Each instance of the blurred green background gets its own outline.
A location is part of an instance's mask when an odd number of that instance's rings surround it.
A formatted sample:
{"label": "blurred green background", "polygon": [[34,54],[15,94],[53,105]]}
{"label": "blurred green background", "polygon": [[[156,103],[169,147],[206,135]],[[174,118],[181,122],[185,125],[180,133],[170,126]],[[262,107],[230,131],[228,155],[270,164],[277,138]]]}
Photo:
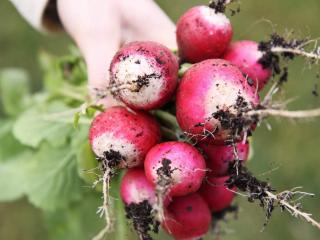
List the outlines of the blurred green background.
{"label": "blurred green background", "polygon": [[[312,213],[316,219],[320,220],[320,172],[320,128],[319,119],[296,123],[283,120],[269,120],[268,123],[273,127],[271,132],[263,125],[256,131],[254,141],[254,156],[248,167],[257,175],[267,172],[278,167],[280,168],[260,177],[268,178],[279,191],[302,185],[305,191],[315,193],[316,197],[303,200],[304,209]],[[234,28],[234,38],[259,40],[267,38],[274,26],[280,34],[294,29],[297,36],[309,36],[315,38],[320,36],[320,0],[271,0],[267,1],[247,0],[241,3],[241,13],[231,18]],[[38,52],[42,49],[54,54],[61,55],[65,54],[71,42],[69,38],[63,34],[54,36],[44,36],[34,30],[25,22],[8,1],[0,1],[0,68],[9,67],[20,67],[25,68],[30,72],[34,91],[41,87],[41,73],[37,58]],[[227,240],[244,239],[248,240],[259,239],[263,240],[276,239],[306,239],[311,240],[320,239],[319,231],[303,221],[295,219],[288,214],[276,211],[265,231],[261,232],[264,221],[264,212],[255,204],[250,204],[244,198],[238,197],[237,201],[241,207],[238,220],[230,219],[227,225],[222,226],[228,233],[220,238]],[[17,240],[42,240],[48,238],[42,213],[30,205],[25,199],[12,203],[0,203],[0,239]],[[285,98],[297,98],[290,106],[291,109],[310,108],[320,105],[320,97],[314,97],[311,93],[315,84],[320,84],[320,80],[316,78],[320,67],[318,66],[309,69],[302,59],[298,59],[290,64],[290,78],[286,87]],[[202,3],[207,3],[207,1],[192,0],[157,0],[160,5],[174,21],[187,9],[191,6]],[[214,236],[207,239],[216,239]]]}

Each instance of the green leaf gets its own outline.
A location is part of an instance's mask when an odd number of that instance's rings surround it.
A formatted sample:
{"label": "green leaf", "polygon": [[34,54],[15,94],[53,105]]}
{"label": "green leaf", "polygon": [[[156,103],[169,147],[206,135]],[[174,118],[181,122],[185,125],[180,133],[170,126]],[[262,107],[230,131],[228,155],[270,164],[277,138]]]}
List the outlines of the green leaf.
{"label": "green leaf", "polygon": [[30,101],[30,97],[29,80],[28,76],[26,72],[20,69],[15,69],[5,69],[0,72],[0,100],[2,101],[4,110],[6,114],[10,116],[14,116],[18,115],[22,111],[23,111]]}
{"label": "green leaf", "polygon": [[69,203],[80,199],[82,190],[80,178],[78,177],[76,157],[69,144],[63,147],[55,148],[47,144],[43,144],[37,152],[27,151],[15,156],[0,164],[0,174],[1,178],[0,185],[0,201],[8,201],[16,199],[26,194],[32,204],[45,210],[54,210],[68,206]]}
{"label": "green leaf", "polygon": [[[100,218],[96,213],[97,208],[102,205],[101,193],[95,193],[90,191],[82,197],[82,201],[72,205],[71,207],[63,211],[59,211],[54,213],[46,214],[45,219],[48,227],[50,239],[56,239],[67,240],[71,239],[84,240],[91,239],[103,228],[105,223],[103,218]],[[115,221],[115,227],[114,231],[106,236],[105,239],[137,239],[130,229],[125,214],[123,201],[121,201],[119,188],[120,188],[121,173],[112,180],[111,194],[113,203],[113,210]]]}
{"label": "green leaf", "polygon": [[76,112],[74,115],[74,120],[73,125],[75,129],[77,129],[79,125],[79,121],[81,116],[80,117],[80,112]]}
{"label": "green leaf", "polygon": [[178,72],[179,77],[183,77],[183,76],[187,70],[191,68],[192,66],[193,65],[189,63],[185,63],[183,64],[182,64],[179,70],[179,74]]}
{"label": "green leaf", "polygon": [[55,210],[59,208],[66,207],[69,203],[80,199],[81,195],[81,185],[77,172],[76,159],[74,154],[67,145],[63,148],[54,148],[47,144],[43,144],[40,149],[29,162],[24,174],[25,188],[26,194],[28,195],[30,202],[39,207],[46,210]]}
{"label": "green leaf", "polygon": [[90,193],[84,195],[81,202],[78,202],[72,205],[67,209],[60,211],[45,213],[45,222],[47,226],[49,234],[49,239],[56,240],[56,239],[63,240],[68,240],[72,239],[81,240],[86,240],[90,239],[102,229],[104,223],[103,218],[99,218],[99,217],[96,213],[97,208],[101,205],[101,195],[93,192],[88,192]]}
{"label": "green leaf", "polygon": [[100,177],[97,177],[103,175],[98,167],[98,161],[97,161],[95,156],[91,149],[91,148],[88,142],[84,142],[79,148],[76,155],[77,157],[78,173],[80,177],[81,178],[87,183],[91,185]]}
{"label": "green leaf", "polygon": [[[56,94],[63,90],[64,91],[66,87],[71,86],[85,86],[87,78],[86,67],[84,61],[80,55],[69,55],[62,57],[56,57],[49,54],[45,52],[41,52],[39,59],[40,63],[45,73],[44,77],[44,81],[45,89],[52,93]],[[86,94],[87,90],[88,89],[84,88]],[[82,94],[83,90],[84,89],[80,89]]]}
{"label": "green leaf", "polygon": [[12,129],[13,121],[8,119],[6,120],[0,120],[0,141],[1,145],[0,150],[0,162],[2,162],[6,161],[15,156],[21,154],[26,148],[17,141],[12,134]]}
{"label": "green leaf", "polygon": [[103,105],[89,105],[86,109],[86,116],[89,118],[93,118],[95,114],[97,111],[102,112],[105,110]]}
{"label": "green leaf", "polygon": [[[40,145],[42,141],[46,140],[55,146],[64,146],[72,130],[72,118],[68,115],[70,110],[71,109],[58,102],[53,102],[48,106],[43,109],[39,107],[32,108],[23,113],[18,119],[14,125],[13,130],[14,136],[23,144],[32,147],[36,148]],[[71,123],[67,124],[68,116]]]}
{"label": "green leaf", "polygon": [[[71,146],[72,150],[76,152],[78,173],[79,177],[87,183],[90,188],[93,184],[102,174],[98,166],[98,162],[94,154],[91,149],[88,138],[88,133],[89,129],[88,126],[81,125],[75,134],[73,134]],[[102,184],[98,184],[95,189],[101,192]]]}
{"label": "green leaf", "polygon": [[40,65],[44,73],[43,79],[45,90],[51,93],[55,93],[61,89],[62,89],[63,82],[63,78],[61,70],[59,67],[59,64],[56,56],[54,56],[44,51],[41,51],[39,55],[39,59]]}
{"label": "green leaf", "polygon": [[32,155],[32,151],[26,151],[21,153],[13,158],[11,158],[5,162],[0,163],[0,174],[1,178],[0,185],[1,192],[0,193],[0,201],[12,201],[17,199],[23,196],[25,192],[25,181],[27,180],[24,175],[27,168],[28,162]]}
{"label": "green leaf", "polygon": [[91,119],[96,115],[94,114],[98,111],[102,112],[104,111],[104,107],[101,105],[89,105],[86,103],[85,103],[79,108],[82,109],[78,111],[74,114],[73,118],[74,120],[73,122],[74,128],[78,128],[79,123],[81,118],[84,117],[87,121],[91,121]]}

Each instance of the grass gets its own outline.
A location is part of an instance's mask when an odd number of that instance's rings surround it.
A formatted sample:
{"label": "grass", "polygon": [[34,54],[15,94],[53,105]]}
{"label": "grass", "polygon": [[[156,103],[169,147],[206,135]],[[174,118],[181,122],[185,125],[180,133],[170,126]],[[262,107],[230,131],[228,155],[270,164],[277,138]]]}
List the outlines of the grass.
{"label": "grass", "polygon": [[[263,126],[256,131],[254,141],[254,158],[249,164],[249,168],[257,174],[265,172],[276,167],[280,168],[266,176],[279,191],[302,185],[305,191],[316,193],[316,198],[304,200],[305,209],[313,213],[320,221],[319,200],[319,188],[320,176],[319,172],[320,138],[320,129],[319,120],[305,121],[297,123],[283,120],[270,120],[272,131]],[[260,40],[266,38],[274,26],[282,33],[288,29],[295,29],[295,35],[316,37],[320,36],[319,26],[320,4],[319,0],[286,0],[278,1],[274,0],[264,1],[248,0],[242,2],[240,14],[232,18],[235,39],[247,39]],[[64,54],[71,41],[66,35],[50,36],[44,36],[34,30],[27,24],[7,1],[1,1],[0,13],[2,20],[0,24],[0,68],[12,66],[25,68],[29,70],[33,80],[32,86],[34,90],[41,87],[41,74],[37,60],[37,53],[42,49],[60,55]],[[314,240],[319,239],[319,232],[309,225],[286,214],[275,213],[265,232],[261,233],[264,217],[262,210],[256,205],[249,203],[245,199],[238,197],[237,201],[242,208],[237,221],[231,220],[226,227],[231,233],[222,238],[226,240],[244,239],[248,240],[259,239],[263,240],[272,239],[289,239],[294,240],[303,239]],[[0,239],[21,240],[34,240],[47,238],[41,215],[39,211],[28,204],[25,199],[14,203],[0,204]],[[320,99],[315,97],[311,93],[315,84],[319,84],[319,80],[315,76],[319,70],[319,66],[309,70],[302,59],[290,64],[290,75],[285,94],[286,98],[299,97],[290,107],[292,109],[309,108],[320,105]],[[158,0],[161,7],[175,20],[187,9],[193,5],[208,2],[204,1],[176,0]],[[271,21],[261,21],[266,18]]]}

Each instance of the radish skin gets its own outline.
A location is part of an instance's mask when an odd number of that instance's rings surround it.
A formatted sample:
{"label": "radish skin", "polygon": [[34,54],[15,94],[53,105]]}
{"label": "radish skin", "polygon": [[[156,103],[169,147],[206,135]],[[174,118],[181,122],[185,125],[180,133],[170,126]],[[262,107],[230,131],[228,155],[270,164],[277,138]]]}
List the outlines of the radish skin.
{"label": "radish skin", "polygon": [[240,70],[252,80],[252,83],[260,92],[268,82],[272,74],[272,70],[268,68],[263,67],[263,66],[259,61],[263,56],[262,52],[258,50],[258,43],[253,41],[245,40],[243,41],[238,41],[231,44],[224,55],[223,58],[229,61],[235,65],[240,68]]}
{"label": "radish skin", "polygon": [[179,66],[177,58],[168,48],[158,43],[149,41],[145,41],[143,42],[132,42],[123,46],[114,57],[110,66],[110,78],[111,76],[110,88],[116,97],[120,98],[126,105],[133,109],[140,110],[149,110],[161,107],[163,105],[169,101],[174,93],[178,82],[178,72]]}
{"label": "radish skin", "polygon": [[214,178],[216,177],[208,177],[205,183],[204,183],[199,191],[200,194],[207,203],[209,207],[212,212],[219,212],[228,207],[232,202],[234,198],[234,192],[236,188],[232,189],[232,191],[227,188],[224,184],[228,179],[228,177]]}
{"label": "radish skin", "polygon": [[168,194],[169,197],[187,195],[187,194],[195,192],[200,188],[201,184],[206,172],[206,168],[205,161],[203,157],[198,150],[191,145],[186,143],[178,142],[167,142],[159,144],[153,147],[148,153],[145,160],[144,164],[146,176],[149,181],[153,184],[156,185],[159,180],[157,170],[162,167],[162,161],[165,159],[170,161],[171,175],[171,183]]}
{"label": "radish skin", "polygon": [[207,204],[199,194],[194,193],[189,195],[175,198],[170,205],[166,208],[164,221],[162,223],[163,228],[171,235],[177,240],[187,240],[198,239],[205,235],[208,231],[212,220],[211,214]]}
{"label": "radish skin", "polygon": [[154,118],[147,114],[142,112],[134,112],[122,107],[112,107],[101,113],[94,119],[91,125],[89,133],[89,139],[93,152],[100,158],[106,160],[106,153],[117,153],[121,159],[118,167],[135,167],[143,164],[143,160],[147,153],[153,146],[159,142],[160,138],[160,129],[158,124]]}
{"label": "radish skin", "polygon": [[199,146],[203,151],[206,157],[206,163],[209,170],[209,176],[220,177],[228,175],[228,169],[231,163],[237,159],[238,157],[241,162],[245,162],[248,158],[249,154],[249,147],[250,149],[249,143],[242,143],[242,142],[235,144],[237,155],[235,154],[235,150],[233,145],[216,145],[208,143],[199,143]]}
{"label": "radish skin", "polygon": [[127,170],[121,181],[120,191],[120,195],[123,201],[126,205],[133,203],[137,204],[142,202],[146,200],[152,205],[155,203],[155,192],[154,188],[151,183],[149,183],[142,168],[135,168]]}
{"label": "radish skin", "polygon": [[208,59],[217,58],[221,57],[227,48],[232,38],[233,33],[231,24],[228,18],[222,13],[216,13],[214,9],[206,6],[197,6],[188,10],[177,22],[177,30],[176,34],[180,58],[185,62],[196,63]]}
{"label": "radish skin", "polygon": [[176,108],[177,120],[181,129],[193,138],[199,140],[210,139],[217,144],[222,144],[231,138],[231,129],[225,129],[216,115],[220,113],[238,114],[240,110],[247,109],[251,109],[259,104],[259,97],[256,93],[255,88],[248,83],[239,69],[227,61],[219,59],[210,59],[194,65],[184,74],[177,91]]}

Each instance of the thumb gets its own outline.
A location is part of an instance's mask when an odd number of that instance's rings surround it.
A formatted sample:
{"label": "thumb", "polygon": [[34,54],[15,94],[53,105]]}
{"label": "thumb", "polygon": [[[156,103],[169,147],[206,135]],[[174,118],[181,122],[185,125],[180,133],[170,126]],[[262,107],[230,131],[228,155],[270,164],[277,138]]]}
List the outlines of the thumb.
{"label": "thumb", "polygon": [[119,3],[119,8],[122,19],[126,30],[125,41],[147,40],[159,42],[172,49],[176,49],[177,48],[175,36],[175,25],[172,21],[153,0],[120,0]]}
{"label": "thumb", "polygon": [[[85,59],[87,65],[88,75],[88,83],[90,95],[95,100],[99,100],[99,92],[106,92],[106,89],[109,84],[109,74],[108,69],[113,56],[115,54],[119,47],[121,39],[121,25],[117,2],[111,0],[105,1],[71,0],[58,0],[58,9],[61,20],[66,30],[77,44]],[[116,102],[112,97],[110,93],[107,92],[107,97],[103,102],[109,102],[110,106],[115,104]]]}

